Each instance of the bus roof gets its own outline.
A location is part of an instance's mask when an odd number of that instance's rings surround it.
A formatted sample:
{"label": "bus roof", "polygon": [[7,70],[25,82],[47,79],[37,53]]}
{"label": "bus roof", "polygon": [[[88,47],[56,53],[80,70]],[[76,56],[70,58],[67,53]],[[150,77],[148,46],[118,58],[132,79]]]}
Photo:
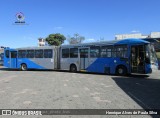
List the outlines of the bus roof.
{"label": "bus roof", "polygon": [[34,46],[32,47],[28,47],[14,48],[7,48],[4,50],[10,50],[14,51],[19,50],[31,50],[34,49],[32,50],[45,49],[54,49],[58,47],[59,46],[42,46],[38,47]]}
{"label": "bus roof", "polygon": [[[88,43],[76,44],[62,45],[61,46],[62,47],[72,47],[87,46],[96,46],[103,45],[101,46],[106,45],[116,45],[131,44],[144,44],[148,43],[146,44],[150,43],[150,42],[140,39],[131,38],[129,39],[118,40],[106,41],[96,42]],[[11,48],[7,48],[5,49],[14,50],[21,50],[25,49],[23,50],[32,49],[54,49],[60,46],[40,46],[41,47],[25,47],[13,49]]]}
{"label": "bus roof", "polygon": [[125,40],[120,40],[116,43],[114,44],[143,44],[148,43],[146,44],[150,43],[150,42],[140,39],[123,39]]}
{"label": "bus roof", "polygon": [[118,40],[106,41],[97,42],[87,43],[77,44],[63,45],[60,47],[65,47],[72,46],[70,47],[74,46],[72,47],[77,46],[82,46],[95,45],[95,46],[98,45],[115,45],[130,44],[143,44],[147,43],[147,44],[150,42],[140,39],[131,38],[129,39]]}
{"label": "bus roof", "polygon": [[38,47],[27,47],[19,48],[15,48],[18,50],[22,50],[25,49],[23,50],[36,49],[53,49],[57,47],[58,46],[42,46]]}

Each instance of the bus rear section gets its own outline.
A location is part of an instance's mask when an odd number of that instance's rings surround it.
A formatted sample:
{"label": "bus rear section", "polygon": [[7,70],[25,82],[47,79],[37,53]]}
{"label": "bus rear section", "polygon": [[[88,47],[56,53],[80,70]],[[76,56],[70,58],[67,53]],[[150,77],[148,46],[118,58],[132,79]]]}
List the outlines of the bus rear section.
{"label": "bus rear section", "polygon": [[57,58],[55,58],[55,56],[57,57],[57,51],[56,47],[39,47],[33,48],[34,47],[30,48],[26,48],[12,49],[7,49],[5,50],[4,61],[4,66],[8,67],[9,68],[19,69],[23,70],[32,69],[56,69],[57,67]]}
{"label": "bus rear section", "polygon": [[17,67],[17,50],[13,49],[10,49],[8,48],[4,50],[4,66],[9,68],[13,68],[16,69]]}

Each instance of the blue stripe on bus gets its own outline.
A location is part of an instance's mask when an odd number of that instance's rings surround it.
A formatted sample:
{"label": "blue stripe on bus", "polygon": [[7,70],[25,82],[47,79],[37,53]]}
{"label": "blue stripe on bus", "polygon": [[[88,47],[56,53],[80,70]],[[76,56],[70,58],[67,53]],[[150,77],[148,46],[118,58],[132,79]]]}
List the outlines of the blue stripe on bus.
{"label": "blue stripe on bus", "polygon": [[[120,58],[99,58],[97,59],[91,64],[90,65],[86,70],[89,72],[92,72],[105,73],[105,67],[109,67],[110,69],[110,74],[115,74],[116,70],[116,67],[119,65],[124,65],[127,69],[128,73],[130,73],[129,67],[129,63],[128,63],[125,61],[120,61]],[[150,73],[152,72],[151,65],[152,64],[146,64],[145,67],[145,73]],[[114,60],[116,60],[116,63],[114,63]]]}
{"label": "blue stripe on bus", "polygon": [[[129,64],[126,63],[126,61],[120,61],[120,59],[118,58],[98,58],[91,64],[90,65],[87,69],[88,72],[93,72],[104,73],[105,71],[105,67],[109,67],[110,68],[110,72],[111,74],[115,74],[116,68],[116,66],[121,65],[125,65],[128,71],[129,71],[128,67],[129,69]],[[116,60],[116,63],[113,61]]]}
{"label": "blue stripe on bus", "polygon": [[22,63],[25,63],[26,64],[28,69],[46,69],[46,68],[36,63],[29,59],[23,58],[24,59],[20,58],[17,60],[17,68],[20,68]]}

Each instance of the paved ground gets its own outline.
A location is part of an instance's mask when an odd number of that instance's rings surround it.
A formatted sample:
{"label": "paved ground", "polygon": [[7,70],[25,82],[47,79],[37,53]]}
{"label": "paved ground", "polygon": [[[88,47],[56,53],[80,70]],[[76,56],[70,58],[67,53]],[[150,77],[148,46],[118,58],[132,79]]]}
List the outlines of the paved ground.
{"label": "paved ground", "polygon": [[[12,71],[1,69],[0,72],[0,109],[139,109],[143,108],[144,109],[155,108],[160,109],[160,71],[158,71],[149,76],[135,75],[128,77],[122,77],[107,75],[97,74],[75,73],[64,72],[50,71],[25,71],[27,72],[19,71]],[[76,117],[91,118],[120,117],[133,118],[142,117],[146,118],[152,116],[148,116],[143,116],[44,116],[47,117]]]}

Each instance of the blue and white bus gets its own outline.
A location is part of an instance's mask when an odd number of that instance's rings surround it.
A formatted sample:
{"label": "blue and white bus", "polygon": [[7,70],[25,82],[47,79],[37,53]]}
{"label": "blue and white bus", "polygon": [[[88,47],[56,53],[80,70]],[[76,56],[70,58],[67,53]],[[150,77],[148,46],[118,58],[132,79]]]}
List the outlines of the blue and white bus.
{"label": "blue and white bus", "polygon": [[34,47],[27,48],[9,49],[5,49],[4,64],[6,67],[19,69],[23,70],[32,69],[32,68],[37,69],[43,69],[64,70],[68,70],[74,72],[78,71],[89,72],[100,73],[113,74],[124,75],[134,73],[138,73],[145,74],[152,73],[153,70],[158,69],[158,62],[154,48],[149,42],[139,39],[126,39],[124,40],[118,40],[102,42],[87,43],[81,44],[70,45],[54,46],[40,47],[32,48]]}

